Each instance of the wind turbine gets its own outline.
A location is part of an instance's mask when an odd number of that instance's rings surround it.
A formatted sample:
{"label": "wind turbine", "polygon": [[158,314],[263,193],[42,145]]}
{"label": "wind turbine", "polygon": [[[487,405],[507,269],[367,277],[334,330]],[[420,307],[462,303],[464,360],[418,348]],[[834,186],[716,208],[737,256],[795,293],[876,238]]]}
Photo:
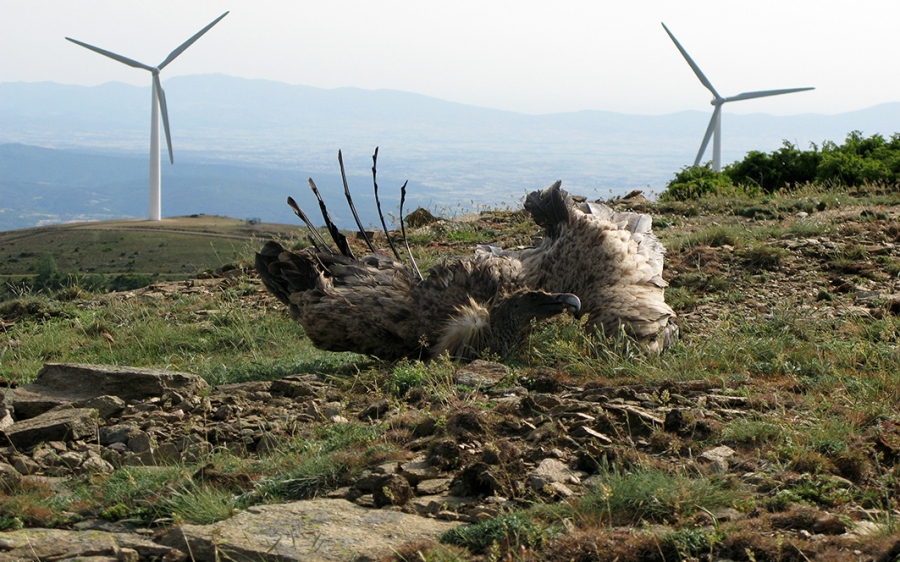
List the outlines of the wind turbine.
{"label": "wind turbine", "polygon": [[170,53],[163,62],[154,67],[68,37],[65,39],[90,50],[127,65],[149,71],[152,75],[151,122],[149,189],[149,220],[157,221],[161,220],[161,176],[160,172],[159,115],[161,111],[170,163],[174,164],[173,154],[165,95],[159,77],[160,71],[164,68],[229,13],[227,11],[221,15]]}
{"label": "wind turbine", "polygon": [[815,89],[811,87],[749,92],[739,94],[735,96],[723,97],[718,93],[697,65],[667,27],[662,23],[665,30],[703,85],[713,94],[714,98],[710,102],[715,108],[693,166],[698,166],[710,140],[710,136],[714,133],[713,148],[713,168],[716,172],[721,171],[721,113],[722,105],[729,102],[766,97]]}

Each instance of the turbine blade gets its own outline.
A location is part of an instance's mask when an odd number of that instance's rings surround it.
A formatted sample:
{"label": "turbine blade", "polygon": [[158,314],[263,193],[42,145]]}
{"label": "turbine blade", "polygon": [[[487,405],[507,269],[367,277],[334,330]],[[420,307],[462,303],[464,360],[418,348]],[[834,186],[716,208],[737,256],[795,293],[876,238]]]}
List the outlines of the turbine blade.
{"label": "turbine blade", "polygon": [[162,70],[166,66],[170,63],[185,50],[229,13],[227,10],[226,12],[221,15],[174,50],[173,50],[163,62],[158,65],[158,69]]}
{"label": "turbine blade", "polygon": [[170,164],[174,164],[173,153],[167,109],[166,98],[157,72],[153,72],[153,87],[156,89],[163,123],[167,146],[170,159]]}
{"label": "turbine blade", "polygon": [[716,105],[705,134],[693,166],[699,166],[703,155],[708,145],[710,139],[715,130],[718,115],[721,110],[721,105]]}
{"label": "turbine blade", "polygon": [[721,97],[704,74],[682,46],[666,26],[661,22],[666,32],[679,50],[694,72],[703,85],[718,99]]}
{"label": "turbine blade", "polygon": [[803,88],[798,88],[774,90],[750,92],[742,93],[735,96],[728,97],[724,99],[723,103],[727,102],[772,96],[816,89],[812,87],[805,87]]}
{"label": "turbine blade", "polygon": [[150,66],[131,59],[91,45],[65,36],[65,39],[85,48],[122,63],[133,67],[147,70],[152,72],[154,68]]}

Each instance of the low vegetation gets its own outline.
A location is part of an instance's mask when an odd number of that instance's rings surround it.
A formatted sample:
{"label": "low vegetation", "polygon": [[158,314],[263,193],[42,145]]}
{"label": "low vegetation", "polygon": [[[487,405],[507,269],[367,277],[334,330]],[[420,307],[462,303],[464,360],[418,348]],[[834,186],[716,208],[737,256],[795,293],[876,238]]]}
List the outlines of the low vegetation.
{"label": "low vegetation", "polygon": [[685,201],[708,195],[745,194],[751,196],[770,194],[783,189],[793,191],[810,184],[838,186],[842,188],[862,186],[878,186],[884,189],[895,189],[900,177],[900,132],[887,139],[878,134],[866,138],[860,131],[852,131],[842,145],[826,140],[820,147],[812,143],[809,150],[801,150],[786,140],[781,148],[770,153],[751,151],[742,160],[727,166],[720,172],[713,171],[709,165],[686,167],[669,183],[661,199]]}
{"label": "low vegetation", "polygon": [[[507,364],[511,371],[499,386],[555,394],[633,387],[646,404],[681,406],[686,416],[677,430],[662,427],[635,438],[630,447],[589,446],[566,460],[591,480],[584,493],[565,499],[550,494],[512,498],[515,508],[396,553],[395,560],[625,561],[732,560],[897,560],[900,506],[900,294],[900,193],[870,184],[855,188],[799,182],[793,189],[702,188],[639,207],[654,214],[656,232],[668,248],[667,299],[679,314],[682,340],[662,356],[644,357],[621,338],[598,344],[587,339],[574,319],[561,319],[538,327]],[[467,428],[479,443],[511,441],[498,428],[512,413],[500,399],[454,383],[457,367],[449,362],[383,364],[364,357],[317,351],[248,270],[237,268],[222,282],[157,283],[141,293],[97,293],[73,280],[63,288],[29,291],[0,303],[0,377],[8,384],[29,383],[46,360],[163,367],[198,373],[213,384],[278,378],[295,373],[320,373],[340,389],[348,403],[360,396],[384,398],[398,414],[389,420],[303,427],[263,456],[223,448],[196,462],[159,468],[125,467],[108,476],[83,477],[63,492],[33,483],[0,492],[0,526],[67,526],[84,517],[137,520],[147,525],[221,520],[250,505],[313,497],[347,484],[371,467],[412,455],[407,448],[425,436],[463,441],[457,416],[463,411],[485,423]],[[537,229],[513,212],[490,212],[474,223],[439,222],[415,230],[413,251],[425,261],[467,251],[475,243],[527,244]],[[699,409],[677,391],[692,386],[727,391],[729,417],[692,418]],[[700,453],[725,446],[735,454],[721,470],[697,463]],[[550,432],[541,446],[548,456],[570,438]],[[197,478],[198,472],[211,465],[225,478]],[[881,145],[884,151],[900,142],[893,137]],[[877,141],[859,138],[852,141],[865,146]]]}

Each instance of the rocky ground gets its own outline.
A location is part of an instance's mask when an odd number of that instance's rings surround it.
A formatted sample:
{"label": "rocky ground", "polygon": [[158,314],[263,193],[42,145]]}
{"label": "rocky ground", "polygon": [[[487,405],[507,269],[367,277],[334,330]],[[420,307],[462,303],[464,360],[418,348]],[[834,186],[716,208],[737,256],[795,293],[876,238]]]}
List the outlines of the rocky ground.
{"label": "rocky ground", "polygon": [[[7,440],[0,449],[0,481],[7,491],[26,485],[57,487],[133,465],[200,464],[184,478],[211,483],[239,494],[259,493],[255,477],[201,461],[216,449],[226,448],[241,456],[264,457],[303,427],[351,423],[385,423],[389,440],[405,450],[402,458],[372,465],[312,499],[271,506],[258,505],[219,523],[193,526],[165,520],[152,527],[88,518],[50,529],[23,529],[0,533],[0,560],[58,560],[82,557],[93,560],[376,560],[410,552],[409,542],[427,546],[453,526],[480,522],[537,502],[564,503],[604,487],[598,473],[603,466],[629,467],[650,464],[682,473],[725,477],[760,501],[804,478],[815,478],[818,486],[840,491],[860,484],[853,470],[809,473],[799,469],[775,471],[758,447],[708,444],[727,422],[769,415],[777,402],[792,399],[792,389],[776,388],[764,399],[717,380],[616,383],[566,378],[551,369],[533,371],[510,386],[508,366],[481,361],[452,368],[453,381],[466,398],[437,404],[412,391],[400,400],[337,383],[330,377],[304,372],[274,381],[240,383],[211,388],[193,375],[130,369],[48,365],[34,383],[6,391],[0,423]],[[844,207],[811,212],[789,210],[752,218],[730,214],[688,216],[660,212],[657,230],[671,248],[666,269],[685,339],[702,339],[724,316],[764,314],[786,307],[821,318],[863,314],[875,318],[900,312],[893,259],[900,259],[900,207]],[[900,550],[896,534],[866,506],[843,504],[839,510],[807,503],[774,513],[756,506],[701,511],[677,525],[705,529],[729,523],[734,530],[714,560],[897,560]],[[656,528],[647,526],[610,529],[574,546],[561,539],[545,548],[544,554],[512,553],[506,560],[595,560],[621,550],[623,560],[676,560],[643,547]],[[187,292],[212,295],[233,279],[217,278],[165,284],[106,298],[166,299]],[[482,228],[503,231],[510,214],[488,213],[472,219]],[[868,446],[900,456],[900,440],[895,432]],[[263,291],[246,296],[249,306],[280,307]],[[746,241],[740,232],[777,226],[772,236]],[[719,234],[690,245],[683,241],[704,233]],[[643,210],[645,203],[635,199],[619,203]]]}

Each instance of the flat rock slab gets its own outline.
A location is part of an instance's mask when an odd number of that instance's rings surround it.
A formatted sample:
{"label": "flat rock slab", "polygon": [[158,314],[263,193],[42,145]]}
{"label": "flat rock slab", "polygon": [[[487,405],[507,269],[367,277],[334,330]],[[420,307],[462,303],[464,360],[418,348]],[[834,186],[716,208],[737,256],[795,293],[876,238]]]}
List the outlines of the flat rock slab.
{"label": "flat rock slab", "polygon": [[74,531],[34,528],[0,533],[0,562],[7,562],[29,560],[56,560],[95,557],[108,557],[120,560],[127,560],[130,552],[133,560],[165,559],[175,561],[183,560],[187,558],[183,553],[169,547],[160,545],[137,535],[99,531]]}
{"label": "flat rock slab", "polygon": [[403,513],[398,511],[364,508],[342,499],[315,499],[284,504],[252,507],[228,520],[205,526],[184,525],[170,532],[161,542],[170,547],[189,553],[198,562],[225,560],[253,562],[267,561],[288,562],[300,561],[315,562],[358,560],[376,560],[391,553],[403,545],[420,539],[434,539],[457,524]]}
{"label": "flat rock slab", "polygon": [[15,389],[12,398],[17,419],[24,419],[36,416],[58,405],[93,399],[102,396],[116,396],[127,402],[162,396],[169,391],[190,395],[209,387],[202,378],[191,374],[165,370],[118,366],[58,363],[48,363],[41,369],[35,382]]}
{"label": "flat rock slab", "polygon": [[98,417],[96,409],[78,408],[56,410],[45,413],[33,418],[17,422],[5,429],[4,433],[11,443],[19,450],[26,450],[41,442],[75,440],[85,438],[95,439],[98,432]]}

